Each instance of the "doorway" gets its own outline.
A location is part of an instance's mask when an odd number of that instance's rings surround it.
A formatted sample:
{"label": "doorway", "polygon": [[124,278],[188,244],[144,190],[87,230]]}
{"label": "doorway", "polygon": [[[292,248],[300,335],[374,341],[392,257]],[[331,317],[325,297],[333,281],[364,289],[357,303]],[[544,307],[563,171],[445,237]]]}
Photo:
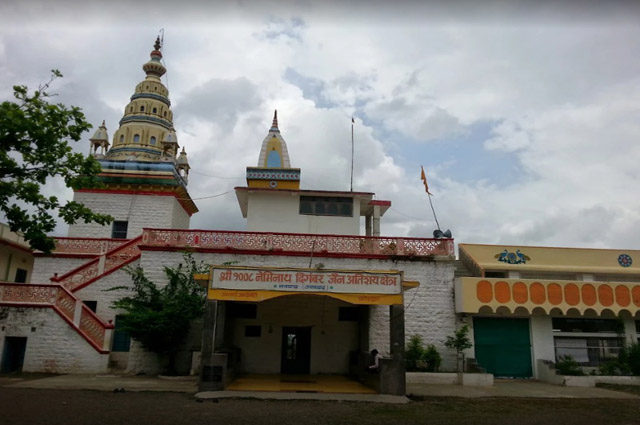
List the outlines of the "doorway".
{"label": "doorway", "polygon": [[4,350],[3,349],[2,363],[0,368],[0,372],[5,373],[21,372],[22,370],[25,355],[27,338],[25,337],[5,337]]}
{"label": "doorway", "polygon": [[282,334],[281,369],[281,374],[310,374],[311,335],[311,327],[283,327]]}

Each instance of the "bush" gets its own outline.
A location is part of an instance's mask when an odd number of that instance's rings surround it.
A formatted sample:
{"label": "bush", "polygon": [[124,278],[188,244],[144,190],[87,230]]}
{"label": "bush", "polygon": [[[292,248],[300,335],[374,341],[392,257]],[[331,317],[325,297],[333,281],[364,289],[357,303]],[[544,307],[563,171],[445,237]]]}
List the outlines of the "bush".
{"label": "bush", "polygon": [[579,376],[585,375],[579,364],[569,354],[564,356],[560,356],[558,362],[556,362],[555,367],[557,373],[562,375]]}
{"label": "bush", "polygon": [[417,371],[436,372],[439,368],[442,360],[440,355],[435,346],[430,344],[424,349],[422,337],[418,335],[413,335],[406,347],[405,352],[406,371]]}
{"label": "bush", "polygon": [[442,360],[441,356],[434,345],[429,344],[423,354],[423,360],[425,371],[430,372],[436,372],[439,370]]}

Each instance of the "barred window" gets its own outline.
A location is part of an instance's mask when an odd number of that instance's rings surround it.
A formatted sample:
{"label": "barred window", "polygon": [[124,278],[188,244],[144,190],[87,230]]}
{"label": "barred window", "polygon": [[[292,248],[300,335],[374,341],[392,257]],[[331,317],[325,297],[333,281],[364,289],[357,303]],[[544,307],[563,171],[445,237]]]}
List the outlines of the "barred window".
{"label": "barred window", "polygon": [[352,217],[353,215],[353,198],[347,197],[333,197],[311,196],[301,196],[300,198],[299,213],[305,215],[335,216]]}

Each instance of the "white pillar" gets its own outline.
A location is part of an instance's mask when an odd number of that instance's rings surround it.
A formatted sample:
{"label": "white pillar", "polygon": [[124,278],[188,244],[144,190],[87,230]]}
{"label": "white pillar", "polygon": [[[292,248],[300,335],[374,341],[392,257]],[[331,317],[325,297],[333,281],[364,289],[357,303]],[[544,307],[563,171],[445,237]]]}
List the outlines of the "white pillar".
{"label": "white pillar", "polygon": [[373,208],[373,236],[380,236],[380,206],[378,205],[374,205]]}

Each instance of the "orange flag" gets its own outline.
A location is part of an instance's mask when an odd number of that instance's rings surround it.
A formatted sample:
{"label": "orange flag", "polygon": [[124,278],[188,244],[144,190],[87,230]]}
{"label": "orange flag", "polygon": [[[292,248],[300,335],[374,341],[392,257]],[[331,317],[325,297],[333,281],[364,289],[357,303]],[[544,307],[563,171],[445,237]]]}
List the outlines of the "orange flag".
{"label": "orange flag", "polygon": [[429,189],[425,173],[422,165],[421,168],[421,179],[423,180],[425,188],[427,194],[432,195],[429,191]]}

